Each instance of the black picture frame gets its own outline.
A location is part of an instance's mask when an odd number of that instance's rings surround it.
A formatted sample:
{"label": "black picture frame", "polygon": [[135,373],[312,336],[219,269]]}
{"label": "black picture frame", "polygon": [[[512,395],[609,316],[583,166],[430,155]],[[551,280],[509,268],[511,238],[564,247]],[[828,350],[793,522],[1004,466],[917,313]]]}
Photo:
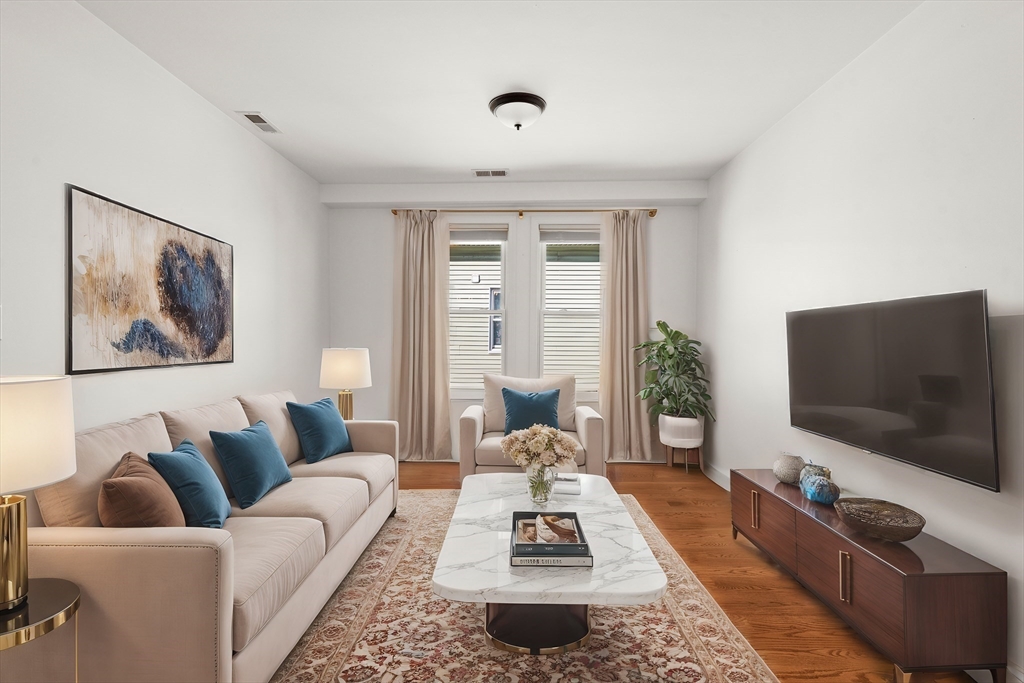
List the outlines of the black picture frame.
{"label": "black picture frame", "polygon": [[[205,233],[101,195],[78,185],[65,183],[65,208],[67,233],[66,290],[66,369],[68,375],[78,375],[224,364],[234,361],[234,247]],[[117,263],[117,249],[98,255],[95,247],[88,257],[85,252],[85,230],[93,239],[104,226],[109,231],[115,228],[94,215],[90,226],[81,214],[76,226],[76,211],[87,204],[94,210],[105,210],[135,224],[119,230],[153,229],[155,246],[166,235],[177,239],[167,239],[158,260],[157,254],[133,253],[134,264]],[[103,322],[107,324],[124,312],[115,308],[126,292],[148,300],[148,306],[132,306],[160,319],[158,324],[149,317],[136,317],[125,331],[128,314],[117,320],[120,340],[96,333],[96,310],[103,310]],[[195,283],[198,277],[203,293],[214,292],[213,302],[197,310],[194,290],[182,282]],[[117,296],[103,296],[103,286],[95,286],[94,281],[119,282]],[[89,267],[82,258],[86,256],[95,267],[106,267],[105,279],[98,275],[86,276]],[[135,280],[116,270],[118,265],[144,273]],[[83,349],[91,345],[95,357],[85,359]],[[83,339],[90,330],[96,341],[90,345]],[[152,259],[152,274],[137,266],[148,263]],[[205,246],[198,256],[189,247]],[[138,286],[121,289],[121,283],[126,281]],[[107,353],[112,361],[108,362],[97,359]],[[158,308],[153,307],[154,298],[161,302]],[[130,242],[135,245],[137,232]]]}

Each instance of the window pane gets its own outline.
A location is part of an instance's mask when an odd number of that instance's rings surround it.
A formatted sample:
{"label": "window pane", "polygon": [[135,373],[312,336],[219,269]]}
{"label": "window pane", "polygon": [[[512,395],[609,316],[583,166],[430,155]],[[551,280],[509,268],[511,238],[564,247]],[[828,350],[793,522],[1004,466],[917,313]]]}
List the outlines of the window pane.
{"label": "window pane", "polygon": [[543,371],[545,375],[570,374],[576,377],[578,390],[595,392],[598,388],[600,335],[600,301],[601,285],[600,250],[599,244],[572,244],[550,243],[545,245],[543,307]]}
{"label": "window pane", "polygon": [[468,309],[480,309],[487,310],[500,307],[501,267],[501,244],[452,244],[450,248],[449,289],[449,310]]}
{"label": "window pane", "polygon": [[595,312],[600,312],[600,284],[601,272],[599,258],[599,244],[547,244],[546,248],[545,261],[545,276],[544,309]]}
{"label": "window pane", "polygon": [[454,389],[483,389],[482,373],[500,374],[502,370],[502,315],[496,311],[502,311],[502,246],[500,242],[477,242],[469,244],[451,244],[450,249],[449,282],[449,303],[450,311],[449,332],[450,386]]}
{"label": "window pane", "polygon": [[600,314],[574,315],[556,312],[544,314],[543,347],[543,371],[545,375],[575,375],[578,390],[587,391],[596,391],[598,387],[600,348]]}
{"label": "window pane", "polygon": [[450,357],[450,386],[454,389],[479,389],[483,387],[482,373],[501,374],[502,369],[500,337],[501,333],[501,315],[469,313],[460,314],[454,313],[450,315],[449,339]]}

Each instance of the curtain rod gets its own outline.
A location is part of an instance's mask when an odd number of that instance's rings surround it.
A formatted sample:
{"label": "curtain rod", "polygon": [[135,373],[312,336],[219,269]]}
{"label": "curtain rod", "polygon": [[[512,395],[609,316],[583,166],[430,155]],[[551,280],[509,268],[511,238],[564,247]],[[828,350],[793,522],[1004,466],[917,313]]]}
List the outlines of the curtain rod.
{"label": "curtain rod", "polygon": [[[524,210],[520,209],[442,209],[431,208],[427,209],[417,209],[419,210],[445,212],[446,213],[518,213],[519,218],[523,218],[524,212],[549,213],[579,213],[600,212],[600,213],[628,209],[528,209]],[[655,217],[659,211],[656,208],[648,209],[639,208],[633,210],[646,210],[651,218]],[[391,208],[392,214],[397,216],[398,210],[418,210],[416,209],[403,209]]]}

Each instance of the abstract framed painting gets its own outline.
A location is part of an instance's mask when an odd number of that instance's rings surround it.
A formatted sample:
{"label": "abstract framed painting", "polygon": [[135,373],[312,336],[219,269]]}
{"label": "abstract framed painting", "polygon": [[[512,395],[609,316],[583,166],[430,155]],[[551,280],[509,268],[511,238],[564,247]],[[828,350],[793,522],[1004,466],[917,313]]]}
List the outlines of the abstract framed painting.
{"label": "abstract framed painting", "polygon": [[81,188],[67,184],[68,276],[68,319],[67,374],[81,374],[150,368],[233,362],[233,247],[229,244]]}

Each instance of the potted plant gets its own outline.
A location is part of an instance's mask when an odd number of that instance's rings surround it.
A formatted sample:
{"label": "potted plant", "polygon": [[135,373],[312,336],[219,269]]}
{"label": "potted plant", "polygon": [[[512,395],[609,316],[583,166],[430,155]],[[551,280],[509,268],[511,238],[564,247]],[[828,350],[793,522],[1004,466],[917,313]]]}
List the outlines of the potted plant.
{"label": "potted plant", "polygon": [[649,340],[638,345],[634,348],[646,354],[637,366],[648,366],[644,378],[645,386],[636,394],[643,400],[651,400],[648,409],[652,419],[657,418],[661,443],[674,448],[698,448],[703,442],[703,418],[715,419],[709,404],[711,400],[704,366],[700,359],[700,342],[677,330],[672,329],[663,321],[657,321],[657,327],[663,336],[662,340]]}

